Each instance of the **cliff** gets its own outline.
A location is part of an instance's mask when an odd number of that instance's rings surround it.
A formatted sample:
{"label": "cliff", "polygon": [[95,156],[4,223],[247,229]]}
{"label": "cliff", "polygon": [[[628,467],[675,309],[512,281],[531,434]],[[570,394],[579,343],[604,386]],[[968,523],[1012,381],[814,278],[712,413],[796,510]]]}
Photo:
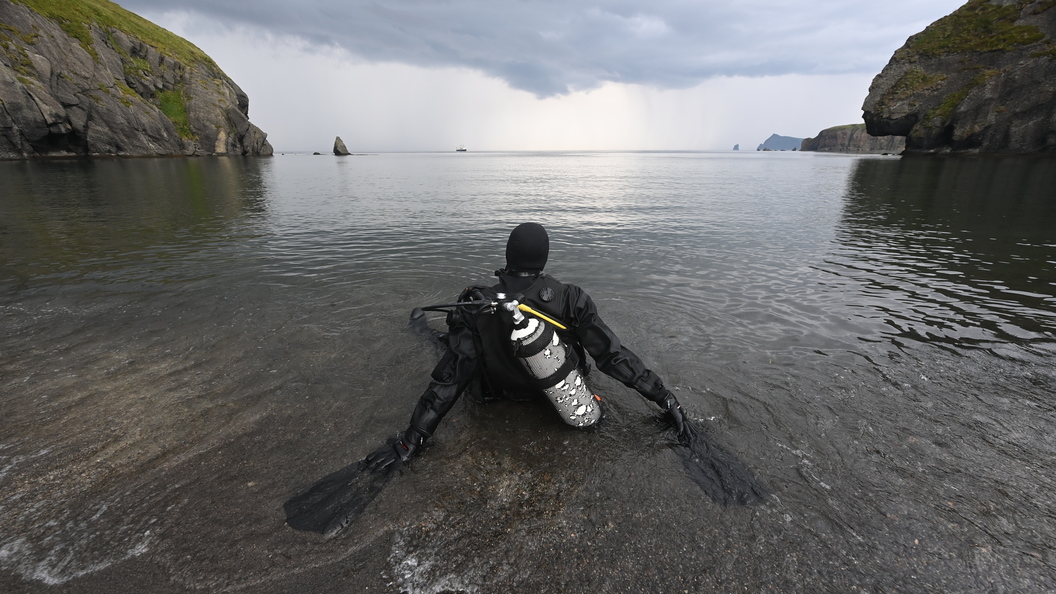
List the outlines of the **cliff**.
{"label": "cliff", "polygon": [[262,131],[248,120],[248,97],[206,54],[185,40],[105,0],[0,0],[0,158],[76,155],[271,155],[273,150]]}
{"label": "cliff", "polygon": [[808,138],[803,140],[800,150],[806,151],[850,153],[893,154],[900,154],[905,148],[905,138],[900,136],[886,136],[880,137],[867,134],[866,125],[862,123],[834,127],[823,130],[814,138]]}
{"label": "cliff", "polygon": [[862,109],[869,134],[905,136],[907,153],[1026,153],[1056,151],[1056,0],[969,0],[964,6],[908,39],[873,82]]}

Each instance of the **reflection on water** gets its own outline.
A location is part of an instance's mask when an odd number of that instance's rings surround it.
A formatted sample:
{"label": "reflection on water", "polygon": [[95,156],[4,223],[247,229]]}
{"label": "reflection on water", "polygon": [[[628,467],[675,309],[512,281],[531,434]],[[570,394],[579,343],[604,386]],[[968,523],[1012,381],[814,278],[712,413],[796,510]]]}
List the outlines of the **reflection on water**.
{"label": "reflection on water", "polygon": [[[785,153],[716,154],[480,153],[253,159],[155,159],[0,163],[0,590],[149,591],[496,591],[1052,591],[1056,586],[1055,445],[1056,208],[1051,160],[904,159]],[[607,406],[607,424],[595,434],[570,431],[543,406],[458,404],[427,448],[342,534],[327,543],[283,526],[282,504],[314,481],[358,459],[403,427],[436,359],[435,350],[405,326],[412,307],[449,300],[469,283],[489,283],[511,227],[528,219],[542,220],[553,236],[549,272],[590,291],[607,323],[665,379],[708,439],[747,464],[775,493],[756,508],[722,508],[697,487],[655,421],[656,408],[600,374],[591,375]]]}
{"label": "reflection on water", "polygon": [[30,280],[59,282],[66,277],[116,275],[133,263],[150,264],[156,275],[150,280],[163,280],[167,262],[225,239],[225,230],[240,218],[262,212],[267,161],[223,159],[203,160],[167,159],[117,159],[2,163],[4,184],[0,212],[0,283],[24,283]]}
{"label": "reflection on water", "polygon": [[1054,241],[1056,169],[1049,159],[995,159],[941,160],[912,158],[899,160],[861,160],[854,170],[838,238],[843,247],[836,262],[847,268],[840,272],[862,284],[861,306],[876,310],[901,338],[948,342],[964,347],[1009,341],[1020,344],[1032,342],[1052,343],[1056,324],[1056,266]]}

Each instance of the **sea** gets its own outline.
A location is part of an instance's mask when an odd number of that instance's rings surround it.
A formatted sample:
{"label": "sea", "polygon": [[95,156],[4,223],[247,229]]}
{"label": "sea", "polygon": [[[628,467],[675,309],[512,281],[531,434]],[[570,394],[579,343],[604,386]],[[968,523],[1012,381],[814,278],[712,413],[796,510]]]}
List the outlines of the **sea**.
{"label": "sea", "polygon": [[[1056,590],[1056,159],[1046,158],[865,156],[787,152],[469,152],[346,155],[281,154],[270,158],[112,159],[0,162],[0,592],[533,592],[1051,592]],[[467,286],[493,284],[510,229],[527,220],[542,223],[551,235],[548,274],[588,291],[607,325],[671,388],[696,426],[765,482],[771,495],[756,506],[721,505],[689,478],[657,406],[595,369],[588,377],[606,412],[597,431],[574,430],[542,403],[458,401],[424,449],[347,528],[329,538],[287,527],[282,504],[324,476],[361,458],[404,429],[441,353],[407,324],[412,308],[451,301]],[[430,314],[432,328],[444,330],[443,315]]]}

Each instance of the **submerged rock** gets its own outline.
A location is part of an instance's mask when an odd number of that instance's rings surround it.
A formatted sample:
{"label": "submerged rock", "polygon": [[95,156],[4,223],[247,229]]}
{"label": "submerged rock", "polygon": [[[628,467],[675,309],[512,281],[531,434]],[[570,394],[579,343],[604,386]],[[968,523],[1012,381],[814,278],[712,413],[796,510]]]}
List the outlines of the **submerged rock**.
{"label": "submerged rock", "polygon": [[264,132],[248,121],[249,98],[205,53],[185,40],[107,1],[89,0],[61,5],[40,2],[0,0],[0,158],[16,159],[43,156],[90,155],[150,156],[155,155],[271,155],[273,151]]}
{"label": "submerged rock", "polygon": [[900,154],[905,148],[905,138],[900,136],[871,136],[866,129],[866,125],[862,123],[834,127],[823,130],[815,137],[804,139],[800,150],[805,151],[880,154]]}
{"label": "submerged rock", "polygon": [[349,152],[341,138],[338,135],[335,139],[333,150],[334,154],[340,156],[346,156],[351,154]]}
{"label": "submerged rock", "polygon": [[869,134],[880,136],[906,136],[906,152],[931,153],[1029,153],[1056,150],[1056,2],[1049,0],[969,0],[964,6],[908,39],[873,82],[862,109]]}

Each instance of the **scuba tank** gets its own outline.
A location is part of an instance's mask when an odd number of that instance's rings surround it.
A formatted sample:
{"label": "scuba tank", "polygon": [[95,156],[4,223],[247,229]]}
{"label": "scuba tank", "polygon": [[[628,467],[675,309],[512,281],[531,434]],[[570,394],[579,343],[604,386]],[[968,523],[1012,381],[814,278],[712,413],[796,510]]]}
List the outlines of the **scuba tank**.
{"label": "scuba tank", "polygon": [[529,308],[518,303],[523,297],[519,295],[510,301],[504,301],[505,295],[499,293],[498,297],[504,309],[512,314],[514,325],[510,338],[515,357],[546,395],[566,424],[578,427],[591,426],[601,418],[601,409],[597,398],[587,390],[585,382],[578,369],[578,359],[572,349],[563,342],[551,326],[536,318],[524,316],[520,310]]}

